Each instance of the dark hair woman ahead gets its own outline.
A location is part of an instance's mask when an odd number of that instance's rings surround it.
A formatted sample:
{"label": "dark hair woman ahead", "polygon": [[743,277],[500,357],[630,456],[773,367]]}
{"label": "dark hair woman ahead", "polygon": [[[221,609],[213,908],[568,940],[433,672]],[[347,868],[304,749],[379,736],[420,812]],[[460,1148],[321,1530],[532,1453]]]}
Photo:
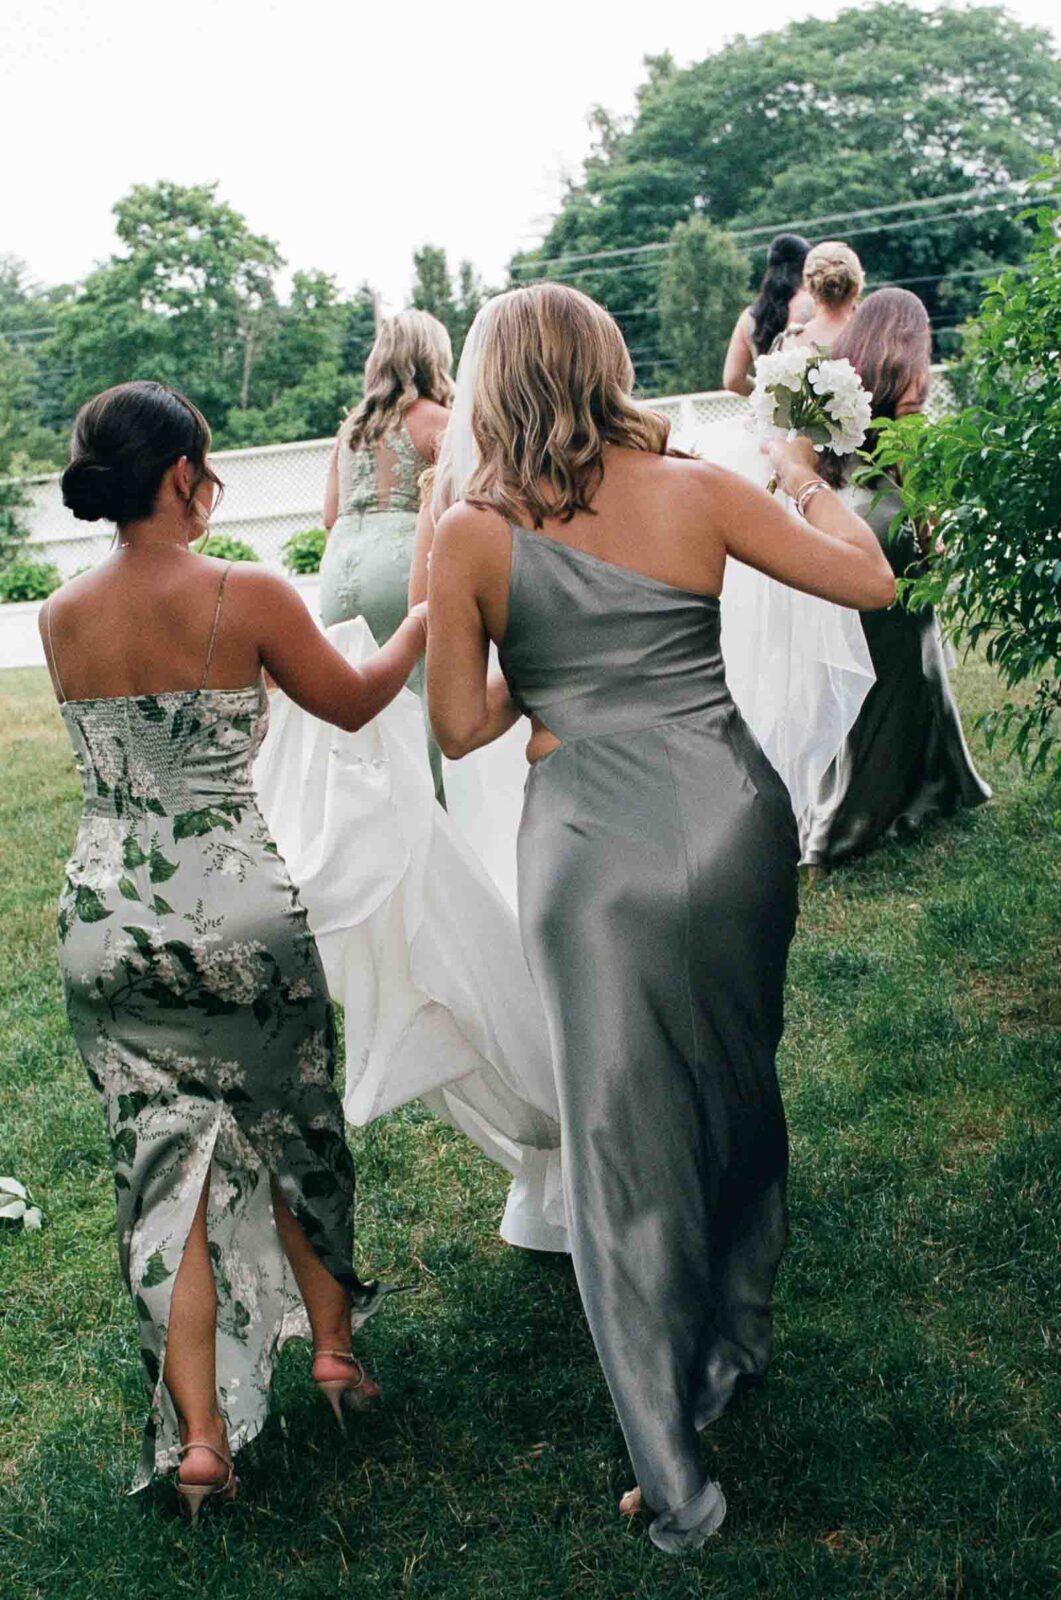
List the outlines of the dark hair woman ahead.
{"label": "dark hair woman ahead", "polygon": [[77,417],[62,495],[76,517],[116,523],[116,547],[97,567],[65,585],[41,611],[47,659],[84,786],[84,813],[58,908],[60,961],[71,1028],[102,1105],[113,1152],[121,1268],[135,1307],[151,1402],[135,1489],[175,1467],[182,1507],[194,1516],[205,1499],[231,1499],[236,1489],[231,1456],[263,1426],[273,1363],[284,1337],[312,1332],[315,1379],[338,1414],[379,1394],[352,1354],[352,1332],[382,1303],[382,1287],[359,1280],[352,1261],[354,1173],[333,1083],[335,1034],[331,1004],[306,915],[256,805],[251,768],[268,719],[263,668],[304,708],[343,728],[363,725],[395,696],[423,654],[427,627],[420,613],[408,618],[373,662],[357,671],[326,641],[289,584],[255,565],[232,567],[190,548],[207,526],[219,480],[209,465],[210,428],[189,400],[158,383],[135,381],[90,400]]}
{"label": "dark hair woman ahead", "polygon": [[809,242],[800,235],[787,233],[776,236],[769,248],[766,268],[755,302],[740,315],[733,329],[724,367],[724,387],[732,392],[746,396],[752,392],[752,372],[756,356],[769,351],[775,340],[791,323],[797,323],[810,314],[812,302],[803,284],[804,264],[810,248]]}

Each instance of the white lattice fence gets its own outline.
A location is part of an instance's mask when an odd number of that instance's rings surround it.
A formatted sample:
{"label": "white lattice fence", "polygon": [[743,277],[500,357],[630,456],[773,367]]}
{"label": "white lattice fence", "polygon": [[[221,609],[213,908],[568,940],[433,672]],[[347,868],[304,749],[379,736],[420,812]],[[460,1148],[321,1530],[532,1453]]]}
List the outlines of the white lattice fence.
{"label": "white lattice fence", "polygon": [[[212,529],[248,542],[266,564],[282,571],[282,548],[291,535],[320,525],[331,440],[312,441],[217,453],[212,460],[227,489],[213,520]],[[31,480],[30,542],[41,556],[55,562],[64,578],[92,563],[108,550],[113,531],[107,526],[78,523],[62,505],[58,475]],[[672,419],[675,441],[694,449],[699,428],[708,423],[741,416],[747,403],[740,397],[721,391],[662,398],[648,403]],[[952,403],[946,380],[936,373],[927,408],[930,415],[938,415]]]}

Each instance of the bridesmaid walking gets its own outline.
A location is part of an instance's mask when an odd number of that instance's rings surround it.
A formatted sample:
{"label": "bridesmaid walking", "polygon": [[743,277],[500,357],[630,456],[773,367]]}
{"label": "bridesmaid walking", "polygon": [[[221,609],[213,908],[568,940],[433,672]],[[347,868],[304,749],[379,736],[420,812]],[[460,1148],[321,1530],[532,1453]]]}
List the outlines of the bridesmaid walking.
{"label": "bridesmaid walking", "polygon": [[[435,462],[452,401],[452,349],[445,325],[425,311],[409,310],[383,322],[365,367],[363,399],[341,426],[330,460],[323,521],[329,534],[320,571],[320,608],[325,627],[363,615],[378,645],[384,644],[406,616],[420,499],[420,477]],[[428,741],[436,791],[441,799],[441,762],[437,748]],[[418,667],[408,686],[423,696],[423,671]]]}
{"label": "bridesmaid walking", "polygon": [[811,245],[802,236],[786,233],[777,236],[769,246],[766,269],[755,301],[740,314],[733,329],[724,364],[723,384],[726,389],[741,396],[749,396],[753,389],[753,372],[756,358],[769,350],[789,325],[803,323],[813,313],[813,303],[803,284],[803,267]]}
{"label": "bridesmaid walking", "polygon": [[305,709],[345,729],[363,725],[395,696],[423,654],[427,627],[419,614],[406,620],[371,664],[355,671],[324,638],[292,587],[258,567],[226,565],[189,549],[205,528],[219,482],[208,461],[209,428],[195,406],[162,384],[135,381],[100,394],[78,413],[62,497],[77,518],[117,524],[114,553],[51,597],[40,615],[46,655],[83,784],[84,812],[59,903],[59,956],[71,1028],[101,1102],[113,1153],[121,1269],[136,1312],[151,1405],[134,1490],[175,1467],[181,1507],[194,1518],[205,1500],[231,1500],[236,1489],[232,1456],[264,1426],[273,1364],[286,1337],[312,1335],[314,1378],[339,1416],[380,1393],[352,1353],[352,1334],[379,1306],[386,1290],[359,1278],[352,1262],[354,1172],[335,1089],[335,1023],[315,943],[290,878],[257,808],[251,769],[268,721],[263,668]]}
{"label": "bridesmaid walking", "polygon": [[[903,608],[865,613],[862,622],[876,677],[853,728],[823,778],[813,805],[801,821],[804,859],[814,877],[885,839],[915,835],[927,822],[988,801],[992,791],[975,770],[950,686],[939,625],[932,606],[915,611]],[[917,296],[901,288],[885,288],[867,297],[839,338],[832,353],[851,362],[872,397],[873,417],[895,418],[922,410],[930,383],[931,330],[927,311]],[[903,510],[898,491],[881,481],[846,489],[847,496],[872,527],[897,578],[911,576],[927,554],[917,531],[907,523],[892,531]],[[854,462],[830,460],[824,468],[834,486],[842,487]]]}
{"label": "bridesmaid walking", "polygon": [[[761,1375],[769,1359],[771,1289],[785,1239],[786,1128],[775,1068],[787,950],[796,915],[798,842],[788,795],[729,699],[719,645],[719,592],[730,553],[785,582],[849,606],[887,606],[894,580],[871,530],[816,477],[814,449],[801,439],[775,449],[776,470],[809,519],[800,523],[763,491],[720,468],[667,454],[668,423],[632,401],[633,370],[618,327],[603,309],[570,287],[544,283],[491,300],[469,338],[479,364],[462,360],[457,415],[470,385],[474,467],[461,500],[440,519],[431,560],[428,683],[432,723],[444,752],[455,759],[498,737],[525,711],[534,728],[519,845],[519,905],[524,946],[546,1010],[560,1100],[564,1178],[573,1261],[587,1316],[638,1479],[621,1509],[651,1508],[651,1539],[669,1553],[698,1546],[723,1521],[725,1499],[705,1474],[696,1433],[723,1412],[740,1378]],[[497,642],[504,676],[487,673],[489,640]]]}

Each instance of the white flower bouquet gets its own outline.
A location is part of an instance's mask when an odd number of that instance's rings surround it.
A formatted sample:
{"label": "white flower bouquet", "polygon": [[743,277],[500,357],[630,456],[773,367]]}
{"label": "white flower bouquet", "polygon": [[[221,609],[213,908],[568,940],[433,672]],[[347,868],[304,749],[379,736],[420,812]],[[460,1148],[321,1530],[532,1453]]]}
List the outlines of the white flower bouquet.
{"label": "white flower bouquet", "polygon": [[21,1223],[22,1227],[28,1230],[40,1230],[42,1222],[42,1214],[39,1208],[29,1204],[29,1196],[25,1187],[12,1177],[0,1177],[0,1222]]}
{"label": "white flower bouquet", "polygon": [[[818,452],[828,450],[840,457],[851,454],[863,445],[872,417],[871,399],[854,367],[845,359],[829,359],[818,347],[802,346],[760,356],[756,361],[754,389],[750,398],[751,416],[749,425],[765,443],[778,438],[808,437]],[[769,487],[772,493],[777,481],[772,481]]]}

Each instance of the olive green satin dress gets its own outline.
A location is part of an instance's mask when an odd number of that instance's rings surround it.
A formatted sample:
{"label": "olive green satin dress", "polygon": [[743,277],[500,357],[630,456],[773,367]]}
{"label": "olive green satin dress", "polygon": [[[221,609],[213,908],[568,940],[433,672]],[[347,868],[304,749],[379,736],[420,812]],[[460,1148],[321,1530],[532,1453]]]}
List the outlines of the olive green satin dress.
{"label": "olive green satin dress", "polygon": [[589,1324],[652,1522],[651,1538],[667,1552],[697,1547],[722,1521],[726,1501],[705,1470],[697,1433],[724,1410],[741,1378],[762,1375],[771,1351],[771,1290],[786,1236],[787,1132],[775,1067],[787,953],[796,918],[798,841],[788,794],[729,697],[723,673],[718,600],[659,582],[514,526],[508,624],[500,655],[512,695],[563,742],[529,771],[518,848],[520,921],[525,950],[545,1006],[558,1084],[565,1189],[573,1261]]}
{"label": "olive green satin dress", "polygon": [[[863,613],[862,622],[876,677],[850,733],[824,776],[815,803],[800,820],[804,862],[823,866],[859,855],[884,839],[915,836],[928,822],[986,802],[992,791],[975,770],[950,686],[937,617],[931,606],[912,612],[897,605],[885,611]],[[908,576],[922,557],[908,525],[892,536],[890,530],[902,507],[897,495],[885,495],[875,504],[870,489],[852,490],[852,505],[872,526],[897,577]]]}

